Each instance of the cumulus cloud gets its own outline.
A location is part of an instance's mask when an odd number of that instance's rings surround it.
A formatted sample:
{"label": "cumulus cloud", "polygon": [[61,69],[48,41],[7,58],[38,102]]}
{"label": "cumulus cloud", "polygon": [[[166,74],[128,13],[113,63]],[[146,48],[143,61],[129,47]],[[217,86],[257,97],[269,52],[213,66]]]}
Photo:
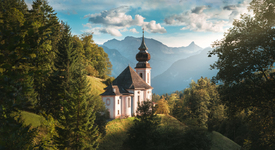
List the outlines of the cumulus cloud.
{"label": "cumulus cloud", "polygon": [[148,30],[152,33],[166,33],[166,29],[164,27],[160,27],[162,26],[158,23],[158,24],[155,23],[157,22],[153,20],[149,22],[145,22],[144,25],[145,30]]}
{"label": "cumulus cloud", "polygon": [[201,12],[203,11],[195,11],[199,13],[192,13],[193,11],[189,12],[187,12],[177,15],[173,15],[168,17],[164,20],[166,24],[171,25],[180,25],[184,27],[180,29],[182,30],[186,30],[188,29],[190,30],[202,32],[203,31],[220,32],[224,32],[223,27],[226,22],[224,21],[211,20],[211,16],[208,15],[204,13]]}
{"label": "cumulus cloud", "polygon": [[[114,9],[102,11],[101,13],[94,14],[90,14],[83,17],[85,18],[89,18],[89,23],[94,25],[96,26],[95,30],[99,31],[101,33],[105,33],[110,34],[114,36],[122,36],[120,32],[124,32],[129,31],[134,33],[138,33],[135,28],[129,30],[127,29],[133,26],[143,26],[146,30],[151,32],[152,33],[166,33],[165,27],[161,27],[159,23],[158,24],[153,20],[149,22],[145,22],[144,20],[145,18],[140,15],[136,14],[134,20],[131,15],[129,15],[125,14],[129,11],[129,7],[122,6],[124,7],[119,7]],[[84,27],[88,27],[87,23]]]}
{"label": "cumulus cloud", "polygon": [[130,32],[136,33],[140,33],[134,28],[130,29]]}

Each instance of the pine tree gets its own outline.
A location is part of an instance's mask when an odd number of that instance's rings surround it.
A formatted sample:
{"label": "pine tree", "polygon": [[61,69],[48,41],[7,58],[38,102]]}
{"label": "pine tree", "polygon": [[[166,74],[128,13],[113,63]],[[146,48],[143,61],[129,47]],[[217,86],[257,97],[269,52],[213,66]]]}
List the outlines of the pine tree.
{"label": "pine tree", "polygon": [[47,0],[35,0],[32,5],[32,9],[28,11],[27,18],[26,16],[27,23],[32,27],[28,30],[34,34],[26,36],[26,43],[30,44],[35,51],[35,58],[32,66],[36,71],[34,74],[34,88],[37,93],[37,97],[38,101],[37,101],[39,108],[40,109],[44,102],[47,101],[49,95],[47,90],[48,80],[49,75],[52,70],[55,56],[54,50],[56,50],[58,40],[59,42],[60,27],[58,19],[52,8],[48,4]]}
{"label": "pine tree", "polygon": [[57,131],[59,134],[57,140],[61,149],[66,148],[64,147],[69,147],[73,149],[85,149],[87,148],[92,149],[96,149],[98,145],[98,140],[100,136],[97,126],[94,126],[94,121],[96,118],[96,113],[94,110],[95,103],[93,101],[93,97],[90,93],[90,90],[84,65],[79,62],[75,67],[73,72],[74,80],[70,84],[73,88],[71,93],[67,93],[69,98],[64,104],[61,113],[60,120],[59,118],[60,127],[57,127]]}
{"label": "pine tree", "polygon": [[66,96],[66,92],[70,92],[69,85],[70,80],[72,80],[72,67],[76,60],[76,51],[74,51],[72,43],[72,39],[69,26],[68,25],[63,23],[62,26],[63,26],[61,38],[59,42],[57,44],[58,48],[56,54],[56,55],[53,72],[51,76],[48,78],[50,78],[50,82],[48,86],[50,93],[49,91],[50,98],[46,101],[44,101],[42,106],[46,112],[46,113],[51,114],[56,120],[58,117],[58,115],[62,107],[62,102],[68,99]]}
{"label": "pine tree", "polygon": [[22,0],[11,0],[9,1],[0,1],[0,49],[0,122],[0,145],[2,149],[25,149],[32,148],[32,141],[36,133],[35,129],[30,129],[30,126],[25,126],[20,119],[20,110],[24,110],[29,109],[30,101],[34,101],[35,94],[32,90],[31,75],[34,71],[30,70],[30,65],[33,61],[33,54],[34,52],[30,45],[25,43],[25,37],[30,26],[26,22],[27,5]]}

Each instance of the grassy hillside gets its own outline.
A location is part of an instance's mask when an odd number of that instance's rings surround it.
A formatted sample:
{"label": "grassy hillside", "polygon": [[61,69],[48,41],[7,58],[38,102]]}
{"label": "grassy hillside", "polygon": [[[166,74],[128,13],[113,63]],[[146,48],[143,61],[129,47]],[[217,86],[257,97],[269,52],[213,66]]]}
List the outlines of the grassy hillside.
{"label": "grassy hillside", "polygon": [[[120,150],[122,147],[123,142],[127,137],[126,131],[133,125],[133,123],[134,117],[129,117],[131,118],[123,119],[116,119],[112,121],[108,122],[107,126],[106,127],[106,135],[100,142],[99,150],[110,150],[108,149],[116,150]],[[237,144],[231,140],[221,134],[217,132],[214,131],[208,134],[211,137],[212,141],[212,146],[211,150],[240,150],[241,147]],[[161,117],[161,121],[160,128],[175,128],[179,129],[183,131],[187,126],[182,123],[173,117],[168,115],[157,115]]]}
{"label": "grassy hillside", "polygon": [[211,135],[212,141],[212,149],[210,150],[240,150],[241,148],[241,146],[237,144],[233,141],[219,133],[215,131],[213,131]]}
{"label": "grassy hillside", "polygon": [[25,125],[29,125],[30,123],[33,127],[37,127],[41,125],[41,123],[44,119],[43,117],[36,114],[24,111],[22,111],[21,114],[21,118],[24,122]]}
{"label": "grassy hillside", "polygon": [[[112,121],[108,122],[107,126],[106,127],[106,135],[100,142],[99,150],[111,150],[109,149],[116,150],[121,150],[123,142],[127,137],[126,131],[133,125],[134,116],[129,118],[125,119],[116,119]],[[160,129],[163,128],[177,128],[183,130],[186,126],[173,117],[168,115],[158,115],[161,119]]]}

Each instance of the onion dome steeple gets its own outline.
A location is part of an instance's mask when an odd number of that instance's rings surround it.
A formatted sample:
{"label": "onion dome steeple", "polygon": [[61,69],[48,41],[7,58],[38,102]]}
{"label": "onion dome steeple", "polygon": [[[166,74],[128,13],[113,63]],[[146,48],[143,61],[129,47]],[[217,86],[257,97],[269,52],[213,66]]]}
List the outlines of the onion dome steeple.
{"label": "onion dome steeple", "polygon": [[146,46],[144,39],[144,30],[143,28],[143,33],[142,42],[139,48],[139,50],[144,50],[144,51],[148,49]]}
{"label": "onion dome steeple", "polygon": [[136,56],[136,59],[138,62],[136,66],[136,68],[151,68],[149,63],[147,62],[149,61],[151,57],[147,50],[148,49],[145,43],[144,36],[144,28],[143,31],[143,35],[141,44],[139,48],[140,51],[139,52]]}

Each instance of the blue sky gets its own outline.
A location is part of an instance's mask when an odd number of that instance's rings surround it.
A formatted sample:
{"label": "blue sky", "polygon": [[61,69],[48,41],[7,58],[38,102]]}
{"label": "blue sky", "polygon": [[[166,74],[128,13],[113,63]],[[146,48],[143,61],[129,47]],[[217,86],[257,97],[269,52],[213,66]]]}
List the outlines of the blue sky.
{"label": "blue sky", "polygon": [[[67,22],[71,28],[72,34],[77,35],[87,32],[94,34],[93,38],[96,44],[102,44],[107,41],[114,38],[121,40],[127,36],[142,37],[142,28],[145,28],[145,37],[158,40],[168,46],[173,47],[187,46],[193,41],[202,48],[209,47],[216,40],[223,38],[224,32],[226,32],[232,25],[233,20],[240,18],[240,14],[247,13],[252,14],[252,12],[248,12],[247,8],[251,0],[48,0],[50,6],[52,6],[60,20]],[[31,7],[32,0],[25,0],[30,9]]]}

